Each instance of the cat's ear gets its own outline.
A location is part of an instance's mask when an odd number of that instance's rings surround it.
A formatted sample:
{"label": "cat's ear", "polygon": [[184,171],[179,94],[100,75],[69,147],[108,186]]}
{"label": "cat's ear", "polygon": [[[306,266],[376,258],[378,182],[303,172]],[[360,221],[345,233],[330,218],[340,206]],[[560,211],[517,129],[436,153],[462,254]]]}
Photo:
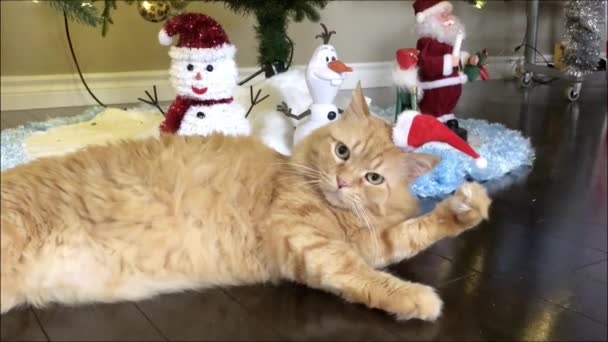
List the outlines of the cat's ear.
{"label": "cat's ear", "polygon": [[345,111],[342,117],[349,118],[361,118],[370,116],[369,108],[365,99],[361,86],[361,82],[359,81],[356,86],[352,94],[352,97],[349,105]]}
{"label": "cat's ear", "polygon": [[405,159],[406,161],[406,181],[411,182],[423,174],[433,169],[441,160],[441,158],[437,156],[427,154],[415,153],[406,153]]}

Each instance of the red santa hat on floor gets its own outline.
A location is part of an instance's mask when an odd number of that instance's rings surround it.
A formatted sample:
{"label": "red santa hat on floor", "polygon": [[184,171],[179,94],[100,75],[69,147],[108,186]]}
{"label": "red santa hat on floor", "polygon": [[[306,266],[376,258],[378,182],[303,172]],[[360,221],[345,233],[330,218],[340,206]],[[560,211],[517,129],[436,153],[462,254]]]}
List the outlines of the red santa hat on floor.
{"label": "red santa hat on floor", "polygon": [[231,44],[226,33],[220,24],[210,17],[206,15],[198,13],[185,13],[176,16],[167,21],[159,33],[159,42],[163,45],[171,45],[173,41],[172,36],[179,34],[179,39],[176,46],[172,47],[170,53],[171,58],[181,60],[202,61],[200,62],[234,58],[236,50],[235,46]]}
{"label": "red santa hat on floor", "polygon": [[414,10],[417,22],[420,23],[424,22],[427,18],[435,14],[440,13],[445,11],[450,12],[452,11],[453,7],[451,3],[447,1],[443,0],[416,0],[413,5]]}
{"label": "red santa hat on floor", "polygon": [[399,116],[397,122],[393,128],[393,141],[399,147],[405,149],[410,149],[419,147],[428,142],[441,142],[449,144],[454,148],[472,157],[475,161],[475,165],[481,169],[487,167],[487,163],[486,159],[480,156],[462,139],[448,128],[448,127],[433,116],[422,114],[416,111],[403,111]]}

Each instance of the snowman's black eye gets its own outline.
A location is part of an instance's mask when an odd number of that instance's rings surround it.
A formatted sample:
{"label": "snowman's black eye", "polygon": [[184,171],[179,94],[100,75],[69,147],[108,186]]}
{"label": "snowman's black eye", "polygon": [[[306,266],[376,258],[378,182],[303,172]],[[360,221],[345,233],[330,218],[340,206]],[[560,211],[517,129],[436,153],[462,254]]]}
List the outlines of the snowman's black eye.
{"label": "snowman's black eye", "polygon": [[333,121],[337,116],[336,112],[332,111],[330,111],[327,116],[327,118],[331,121]]}
{"label": "snowman's black eye", "polygon": [[329,62],[329,57],[324,58],[326,59],[326,62]]}
{"label": "snowman's black eye", "polygon": [[192,64],[188,64],[187,66],[187,70],[190,71],[191,71],[195,68],[194,67]]}
{"label": "snowman's black eye", "polygon": [[207,64],[206,69],[208,72],[212,72],[214,69],[213,65],[208,65]]}
{"label": "snowman's black eye", "polygon": [[337,60],[336,59],[336,57],[334,56],[330,59],[333,61]]}

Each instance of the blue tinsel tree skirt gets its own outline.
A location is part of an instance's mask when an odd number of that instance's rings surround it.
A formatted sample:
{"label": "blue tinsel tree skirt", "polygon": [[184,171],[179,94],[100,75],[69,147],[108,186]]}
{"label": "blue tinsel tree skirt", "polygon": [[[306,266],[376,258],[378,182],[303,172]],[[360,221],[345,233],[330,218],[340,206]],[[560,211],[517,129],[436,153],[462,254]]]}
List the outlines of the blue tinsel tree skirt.
{"label": "blue tinsel tree skirt", "polygon": [[[443,143],[427,143],[414,151],[440,156],[442,161],[431,171],[421,176],[412,184],[411,189],[413,193],[420,197],[427,198],[440,198],[452,192],[461,186],[464,182],[472,180],[483,182],[493,180],[486,187],[497,188],[506,186],[505,181],[509,183],[518,179],[529,171],[535,157],[534,150],[529,139],[523,136],[519,131],[510,129],[499,123],[490,123],[484,120],[474,119],[459,119],[459,124],[468,131],[469,142],[476,152],[487,160],[488,166],[484,169],[478,169],[471,157]],[[392,123],[394,119],[394,107],[386,108],[375,108],[371,110]]]}
{"label": "blue tinsel tree skirt", "polygon": [[[441,156],[442,160],[432,171],[421,176],[412,184],[411,189],[415,195],[425,198],[435,198],[442,197],[452,192],[468,180],[474,180],[482,182],[494,180],[487,185],[509,183],[513,177],[526,172],[532,164],[534,159],[534,151],[529,140],[518,131],[509,129],[501,124],[475,119],[460,119],[460,125],[468,130],[470,143],[475,150],[489,162],[486,169],[478,169],[470,157],[442,143],[428,143],[415,151]],[[12,129],[2,130],[1,135],[1,171],[29,161],[23,146],[24,141],[34,132],[48,130],[49,128],[86,121],[95,117],[103,109],[97,106],[80,115],[71,117],[53,119],[38,123],[31,123]],[[392,121],[394,113],[390,108],[384,109],[371,107],[380,116]]]}
{"label": "blue tinsel tree skirt", "polygon": [[82,122],[93,119],[99,113],[103,110],[103,107],[93,107],[80,115],[65,117],[61,117],[41,122],[30,122],[18,127],[4,130],[1,131],[0,136],[1,145],[0,146],[1,153],[0,160],[0,170],[4,170],[31,161],[25,150],[24,145],[25,140],[35,132],[45,131],[51,128],[66,125]]}

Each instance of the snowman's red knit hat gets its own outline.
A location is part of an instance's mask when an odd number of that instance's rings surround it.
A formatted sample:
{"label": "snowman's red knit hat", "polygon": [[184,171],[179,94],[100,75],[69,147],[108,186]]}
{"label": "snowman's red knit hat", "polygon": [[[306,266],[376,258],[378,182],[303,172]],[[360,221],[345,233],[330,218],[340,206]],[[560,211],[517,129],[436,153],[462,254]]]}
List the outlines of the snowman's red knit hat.
{"label": "snowman's red knit hat", "polygon": [[405,149],[411,149],[419,147],[428,142],[441,142],[449,144],[454,148],[472,157],[475,161],[477,168],[484,168],[488,165],[486,159],[480,156],[466,142],[453,132],[444,124],[435,118],[434,116],[422,114],[416,111],[405,111],[400,114],[396,124],[393,128],[393,141],[399,147]]}
{"label": "snowman's red knit hat", "polygon": [[188,59],[194,61],[211,61],[224,58],[234,58],[236,48],[230,42],[226,33],[220,24],[212,18],[204,14],[198,13],[183,13],[172,18],[165,23],[164,28],[159,31],[159,42],[163,45],[171,45],[173,41],[172,37],[179,34],[179,39],[176,45],[171,48],[170,55],[173,59]]}
{"label": "snowman's red knit hat", "polygon": [[443,0],[416,0],[413,5],[414,10],[417,22],[420,23],[424,22],[428,17],[434,14],[444,12],[444,11],[451,12],[453,8],[452,4],[450,2]]}

